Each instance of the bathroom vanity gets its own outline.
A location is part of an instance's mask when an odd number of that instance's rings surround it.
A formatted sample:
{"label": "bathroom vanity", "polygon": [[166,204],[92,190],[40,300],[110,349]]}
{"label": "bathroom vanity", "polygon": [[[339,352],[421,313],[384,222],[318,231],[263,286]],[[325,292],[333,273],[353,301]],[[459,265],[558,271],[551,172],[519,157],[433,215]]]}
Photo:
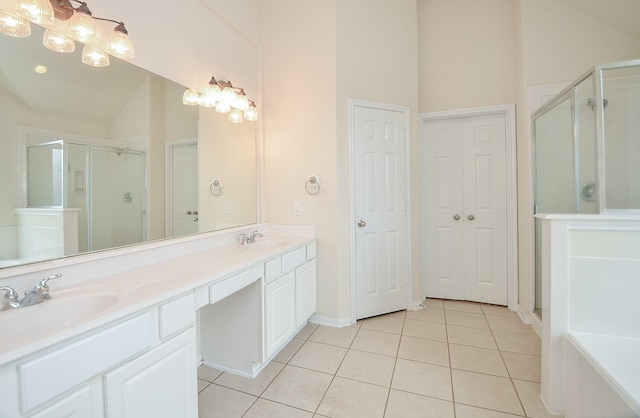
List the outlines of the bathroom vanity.
{"label": "bathroom vanity", "polygon": [[0,312],[0,327],[5,333],[0,342],[0,418],[43,417],[197,417],[197,366],[202,363],[245,376],[255,377],[308,320],[316,308],[316,245],[313,237],[289,236],[268,236],[251,244],[228,243],[195,253],[52,290],[53,299],[33,306]]}

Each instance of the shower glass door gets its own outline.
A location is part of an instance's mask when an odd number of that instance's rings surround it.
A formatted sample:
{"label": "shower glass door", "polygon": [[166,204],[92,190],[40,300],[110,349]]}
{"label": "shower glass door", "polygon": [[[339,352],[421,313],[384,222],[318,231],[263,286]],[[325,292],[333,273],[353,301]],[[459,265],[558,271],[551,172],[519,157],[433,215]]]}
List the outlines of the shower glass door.
{"label": "shower glass door", "polygon": [[126,150],[92,147],[90,154],[90,165],[91,169],[90,182],[90,199],[91,203],[90,220],[91,225],[89,241],[91,245],[89,249],[93,251],[108,248],[138,243],[146,240],[146,215],[145,166],[144,153]]}

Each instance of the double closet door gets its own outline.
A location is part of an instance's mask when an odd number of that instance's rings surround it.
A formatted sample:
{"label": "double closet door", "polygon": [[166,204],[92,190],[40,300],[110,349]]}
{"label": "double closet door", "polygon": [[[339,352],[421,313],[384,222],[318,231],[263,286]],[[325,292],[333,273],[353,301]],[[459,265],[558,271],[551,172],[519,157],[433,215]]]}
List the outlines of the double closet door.
{"label": "double closet door", "polygon": [[423,121],[422,137],[423,149],[422,161],[425,168],[423,199],[424,240],[423,269],[426,276],[426,297],[475,301],[507,306],[508,261],[507,240],[506,123],[504,114],[488,115]]}

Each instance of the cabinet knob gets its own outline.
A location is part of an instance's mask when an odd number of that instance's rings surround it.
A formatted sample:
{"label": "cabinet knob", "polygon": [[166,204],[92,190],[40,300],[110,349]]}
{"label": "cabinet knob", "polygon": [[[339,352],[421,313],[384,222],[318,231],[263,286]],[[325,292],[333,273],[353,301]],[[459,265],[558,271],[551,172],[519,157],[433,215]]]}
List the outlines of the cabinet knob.
{"label": "cabinet knob", "polygon": [[473,221],[475,218],[476,217],[472,214],[471,214],[467,216],[467,218],[469,221]]}
{"label": "cabinet knob", "polygon": [[360,220],[357,225],[361,228],[366,226],[366,222],[364,220]]}
{"label": "cabinet knob", "polygon": [[453,218],[456,222],[457,221],[460,219],[460,215],[457,214],[453,216]]}

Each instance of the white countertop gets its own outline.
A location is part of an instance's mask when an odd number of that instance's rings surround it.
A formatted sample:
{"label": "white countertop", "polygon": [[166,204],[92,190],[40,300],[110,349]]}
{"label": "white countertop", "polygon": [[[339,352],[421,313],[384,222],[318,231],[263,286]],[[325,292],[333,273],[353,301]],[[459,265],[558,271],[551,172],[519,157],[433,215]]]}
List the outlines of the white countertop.
{"label": "white countertop", "polygon": [[[0,341],[0,366],[29,354],[127,316],[199,287],[213,284],[229,275],[274,257],[279,254],[308,244],[314,241],[314,237],[288,236],[271,236],[263,238],[282,241],[281,244],[265,248],[252,248],[242,247],[238,244],[227,245],[178,258],[88,281],[68,287],[55,287],[52,282],[51,300],[33,306],[0,312],[0,327],[4,334]],[[78,318],[73,315],[73,303],[82,300],[82,295],[114,295],[120,298],[118,302],[95,314]],[[46,305],[55,302],[60,307],[68,310],[73,319],[70,323],[60,323],[39,327],[39,322],[54,305]],[[69,304],[63,307],[62,302],[69,296]]]}

